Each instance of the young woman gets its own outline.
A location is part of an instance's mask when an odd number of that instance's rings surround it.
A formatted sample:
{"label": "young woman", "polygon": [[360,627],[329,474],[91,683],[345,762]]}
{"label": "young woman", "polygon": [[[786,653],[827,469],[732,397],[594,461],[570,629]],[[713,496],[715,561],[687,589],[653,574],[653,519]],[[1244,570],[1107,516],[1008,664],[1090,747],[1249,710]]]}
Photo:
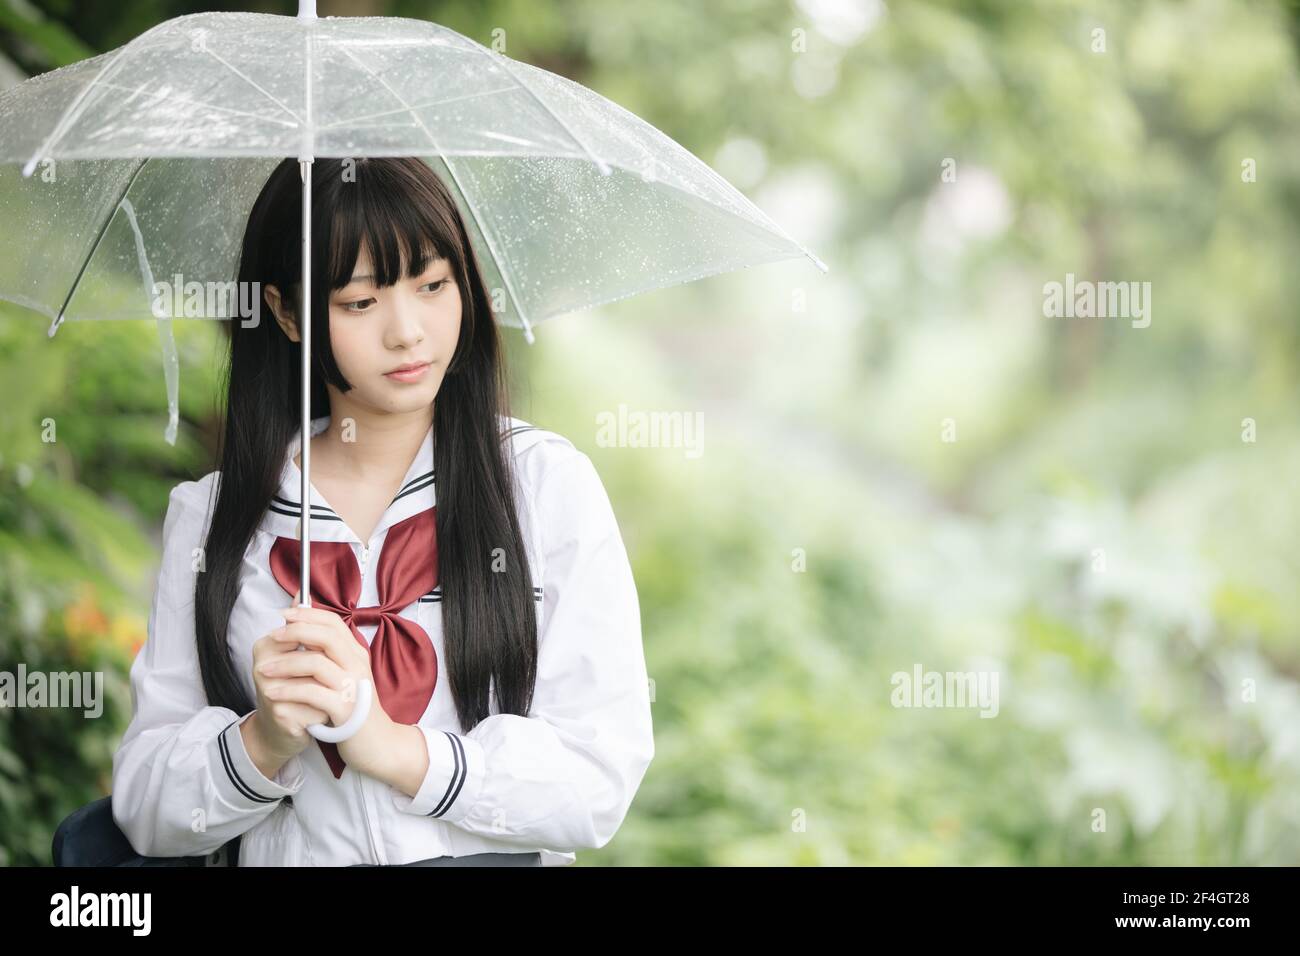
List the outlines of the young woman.
{"label": "young woman", "polygon": [[[259,321],[233,320],[221,469],[174,488],[164,522],[162,566],[145,644],[131,668],[134,715],[114,760],[112,814],[138,854],[163,857],[205,855],[239,836],[239,865],[555,865],[573,862],[577,848],[604,846],[618,830],[655,751],[637,597],[624,545],[604,488],[589,458],[563,437],[509,416],[497,325],[464,223],[442,180],[419,159],[323,160],[313,164],[313,299],[311,608],[296,608],[300,577],[300,190],[298,164],[289,159],[274,170],[249,215],[238,280],[261,283],[267,307]],[[355,737],[336,745],[315,741],[305,727],[346,721],[361,677],[376,688],[370,716]]]}

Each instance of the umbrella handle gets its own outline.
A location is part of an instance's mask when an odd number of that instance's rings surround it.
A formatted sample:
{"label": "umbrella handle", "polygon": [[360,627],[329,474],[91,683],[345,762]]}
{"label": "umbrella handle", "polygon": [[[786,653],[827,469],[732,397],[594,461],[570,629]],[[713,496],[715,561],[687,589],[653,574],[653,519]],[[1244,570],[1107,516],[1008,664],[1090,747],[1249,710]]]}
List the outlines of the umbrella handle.
{"label": "umbrella handle", "polygon": [[320,741],[336,743],[348,740],[358,731],[365,722],[369,714],[373,698],[373,686],[368,679],[363,678],[358,681],[358,694],[352,713],[346,722],[336,728],[320,723],[308,725],[306,729],[315,738]]}

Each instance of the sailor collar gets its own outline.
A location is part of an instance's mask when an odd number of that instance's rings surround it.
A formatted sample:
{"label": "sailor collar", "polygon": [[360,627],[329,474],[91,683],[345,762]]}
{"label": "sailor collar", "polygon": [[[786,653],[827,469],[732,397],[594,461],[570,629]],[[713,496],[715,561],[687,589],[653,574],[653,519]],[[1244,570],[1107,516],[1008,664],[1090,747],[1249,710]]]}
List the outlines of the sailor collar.
{"label": "sailor collar", "polygon": [[[434,507],[436,503],[434,477],[433,429],[431,425],[398,490],[373,531],[370,542],[363,542],[314,486],[310,485],[310,537],[312,541],[338,541],[356,543],[368,547],[394,525],[416,514]],[[288,446],[282,469],[279,490],[273,495],[259,528],[276,536],[300,537],[302,472],[294,460],[301,448],[301,433],[295,433]],[[330,419],[327,415],[311,421],[311,433],[314,437],[328,426]]]}

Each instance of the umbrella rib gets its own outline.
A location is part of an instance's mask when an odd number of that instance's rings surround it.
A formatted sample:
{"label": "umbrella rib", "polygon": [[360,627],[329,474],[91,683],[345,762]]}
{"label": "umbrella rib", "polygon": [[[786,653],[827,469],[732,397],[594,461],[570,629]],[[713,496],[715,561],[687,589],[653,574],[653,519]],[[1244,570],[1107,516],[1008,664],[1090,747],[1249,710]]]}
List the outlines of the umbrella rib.
{"label": "umbrella rib", "polygon": [[24,176],[29,175],[42,155],[48,158],[49,152],[75,121],[79,119],[87,104],[90,93],[106,75],[117,69],[128,53],[138,51],[144,38],[174,21],[163,21],[126,43],[112,60],[84,86],[56,123],[50,134],[25,165],[23,171]]}
{"label": "umbrella rib", "polygon": [[276,97],[223,58],[205,46],[203,50],[234,75],[243,80],[294,118],[298,125],[302,125],[303,121],[301,117]]}
{"label": "umbrella rib", "polygon": [[469,194],[464,188],[448,156],[439,151],[439,156],[450,174],[456,187],[484,238],[490,252],[523,325],[523,331],[526,341],[531,345],[534,341],[532,325],[511,280],[508,262],[493,240],[491,231],[479,213],[475,204]]}
{"label": "umbrella rib", "polygon": [[511,281],[508,268],[503,268],[503,261],[490,234],[469,195],[463,187],[450,161],[440,146],[431,130],[406,102],[405,98],[386,81],[344,47],[343,52],[381,85],[394,98],[405,106],[412,117],[424,132],[436,154],[441,158],[485,239],[522,323],[526,339],[531,345],[534,339],[531,325]]}
{"label": "umbrella rib", "polygon": [[[518,87],[530,95],[552,118],[600,170],[603,175],[609,175],[611,170],[607,162],[596,155],[574,131],[533,89],[523,82],[509,65],[509,58],[502,54],[498,54],[502,68]],[[491,60],[494,56],[493,52],[479,44],[478,49]]]}
{"label": "umbrella rib", "polygon": [[451,164],[451,158],[439,151],[438,155],[460,194],[460,198],[465,200],[465,205],[479,232],[484,234],[484,240],[500,275],[500,280],[504,283],[521,321],[524,325],[524,337],[531,346],[533,342],[533,325],[528,319],[528,314],[524,310],[524,303],[520,301],[510,277],[510,265],[491,237],[491,232],[478,212],[478,208],[465,189]]}
{"label": "umbrella rib", "polygon": [[[445,37],[403,38],[386,37],[326,36],[321,38],[326,42],[336,46],[385,48],[389,49],[407,47],[440,47],[448,52],[467,55],[478,55],[472,47],[478,45],[453,31],[447,30],[459,39],[465,40],[464,44],[455,42]],[[424,26],[432,26],[444,29],[438,25],[422,21],[415,21]]]}
{"label": "umbrella rib", "polygon": [[[186,97],[168,96],[164,100],[169,103],[177,103],[200,107],[204,109],[234,114],[281,125],[290,128],[297,128],[296,124],[275,117],[265,116],[255,113],[207,103]],[[147,84],[135,89],[110,83],[102,84],[105,89],[118,90],[130,94],[134,97],[145,90]]]}
{"label": "umbrella rib", "polygon": [[[704,174],[714,181],[721,194],[735,201],[739,200],[742,206],[748,206],[756,212],[764,225],[781,238],[794,245],[824,273],[829,271],[829,267],[804,244],[800,242],[757,205],[708,164],[700,160],[687,150],[674,142],[688,157],[696,162],[703,170]],[[681,188],[670,183],[671,188]],[[651,156],[654,161],[660,161]]]}
{"label": "umbrella rib", "polygon": [[355,116],[318,127],[318,131],[330,130],[355,123],[409,111],[431,108],[479,97],[501,93],[510,91],[513,87],[481,91],[431,102],[400,107],[396,109]]}
{"label": "umbrella rib", "polygon": [[52,337],[64,320],[66,310],[90,262],[93,258],[121,204],[140,173],[149,160],[149,156],[141,159],[129,178],[99,229],[91,249],[83,261],[58,313],[47,334]]}

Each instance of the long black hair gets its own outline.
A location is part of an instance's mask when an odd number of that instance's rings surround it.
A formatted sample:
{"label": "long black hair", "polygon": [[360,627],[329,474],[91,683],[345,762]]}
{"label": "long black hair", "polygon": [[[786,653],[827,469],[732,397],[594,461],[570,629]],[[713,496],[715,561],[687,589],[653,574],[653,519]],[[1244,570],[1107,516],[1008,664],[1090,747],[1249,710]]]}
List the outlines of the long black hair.
{"label": "long black hair", "polygon": [[[363,241],[367,247],[377,285],[392,285],[425,269],[430,248],[450,263],[463,305],[459,339],[433,405],[437,558],[444,632],[444,657],[439,675],[448,675],[463,733],[490,714],[490,694],[495,691],[499,712],[527,716],[536,679],[537,633],[531,575],[516,513],[512,461],[502,424],[509,421],[508,377],[486,287],[461,216],[444,182],[424,160],[415,158],[316,159],[312,179],[312,420],[330,413],[326,382],[344,391],[351,388],[336,365],[329,335],[329,295],[349,282]],[[269,316],[247,324],[237,316],[226,324],[230,347],[225,379],[227,398],[217,497],[205,546],[206,571],[197,576],[194,606],[198,657],[208,702],[243,715],[256,707],[236,675],[228,642],[228,624],[238,593],[241,561],[273,495],[278,491],[289,443],[301,428],[300,346]],[[295,317],[301,314],[301,180],[297,160],[285,160],[274,169],[252,208],[245,231],[238,277],[241,290],[275,285]],[[497,548],[505,552],[504,572],[493,558]]]}

